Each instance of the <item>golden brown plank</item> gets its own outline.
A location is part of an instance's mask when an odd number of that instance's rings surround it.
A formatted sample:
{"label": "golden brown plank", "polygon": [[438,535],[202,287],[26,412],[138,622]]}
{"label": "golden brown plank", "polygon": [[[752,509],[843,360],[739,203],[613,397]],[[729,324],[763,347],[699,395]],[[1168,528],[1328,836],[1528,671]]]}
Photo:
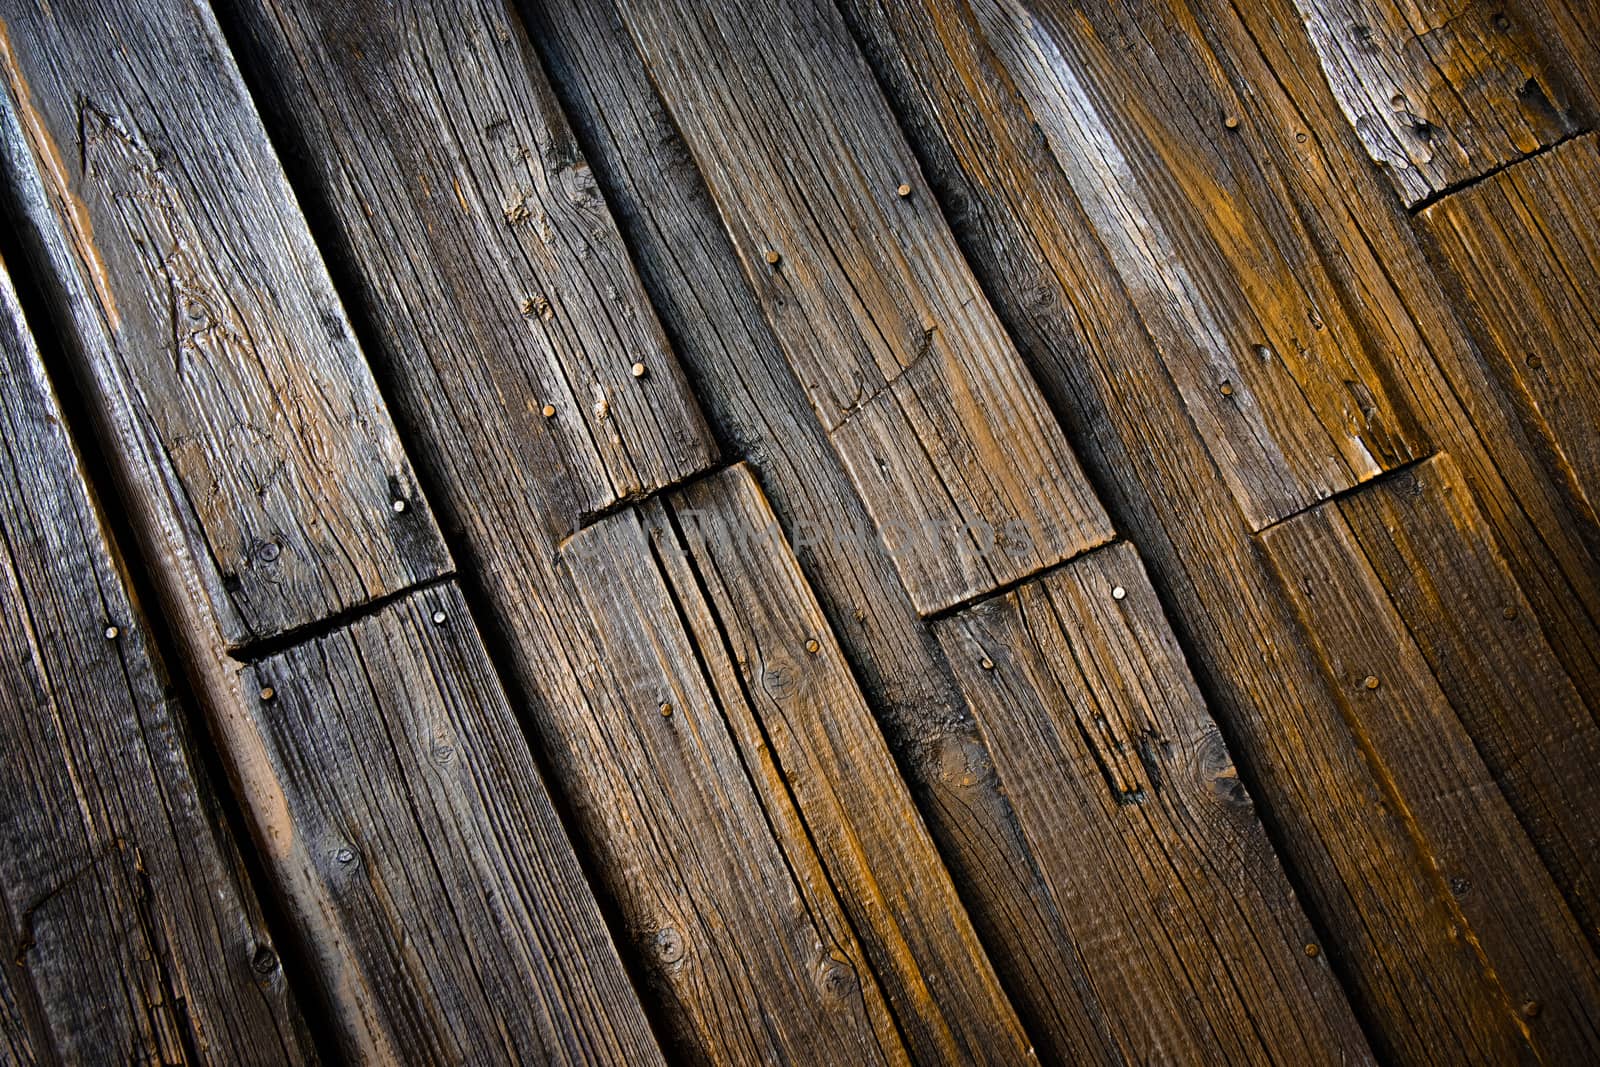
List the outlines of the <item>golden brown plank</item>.
{"label": "golden brown plank", "polygon": [[497,0],[469,0],[376,10],[351,20],[335,6],[309,0],[229,0],[220,9],[246,32],[245,60],[305,167],[301,176],[332,222],[335,247],[396,373],[396,403],[436,433],[455,432],[454,421],[442,426],[427,402],[469,377],[500,404],[458,444],[484,455],[510,451],[547,476],[526,483],[537,495],[532,509],[555,538],[572,534],[582,517],[704,470],[716,449],[608,211],[515,15]]}
{"label": "golden brown plank", "polygon": [[[0,989],[0,1060],[28,1063],[34,1052],[46,1062],[304,1063],[316,1059],[236,848],[218,824],[216,801],[196,771],[182,712],[156,659],[144,614],[135,609],[7,274],[0,269],[0,739],[0,929],[5,932],[2,985],[18,988],[17,999]],[[18,1003],[32,1005],[32,1035],[24,1030]]]}
{"label": "golden brown plank", "polygon": [[1411,208],[1568,137],[1581,127],[1574,103],[1542,54],[1542,43],[1517,10],[1518,5],[1476,0],[1295,0],[1334,95],[1372,160],[1385,171],[1406,205]]}
{"label": "golden brown plank", "polygon": [[[1397,605],[1405,593],[1388,588],[1368,560],[1366,544],[1345,517],[1349,502],[1329,502],[1263,532],[1261,539],[1321,660],[1350,725],[1382,781],[1395,815],[1416,838],[1448,889],[1445,908],[1411,936],[1466,940],[1482,961],[1481,982],[1502,1006],[1501,1029],[1526,1041],[1540,1058],[1564,1063],[1593,1060],[1600,1042],[1600,971],[1589,946],[1457,714]],[[1437,459],[1398,475],[1401,493],[1424,495],[1466,492]],[[1453,514],[1441,504],[1410,517],[1433,530],[1416,536],[1447,536]]]}
{"label": "golden brown plank", "polygon": [[99,409],[127,450],[148,451],[157,477],[145,489],[168,499],[230,645],[276,635],[448,571],[450,561],[321,261],[210,11],[179,0],[152,3],[24,5],[0,24],[0,62],[24,147],[11,166],[34,171],[29,226],[59,230],[64,252],[51,269],[76,273],[87,296],[74,314],[99,318],[114,345],[84,369]]}
{"label": "golden brown plank", "polygon": [[694,155],[773,330],[870,514],[917,608],[925,613],[944,609],[1102,543],[1112,532],[1061,432],[956,248],[942,217],[919,180],[917,164],[832,5],[805,3],[717,9],[688,3],[618,5],[667,107]]}
{"label": "golden brown plank", "polygon": [[1600,288],[1600,239],[1593,222],[1600,213],[1600,139],[1587,135],[1492,176],[1473,187],[1448,196],[1419,213],[1420,225],[1434,238],[1445,266],[1460,280],[1467,303],[1484,340],[1484,352],[1567,485],[1579,496],[1592,522],[1600,499],[1600,341],[1600,315],[1595,298]]}
{"label": "golden brown plank", "polygon": [[1195,685],[1134,549],[1118,543],[942,621],[935,627],[992,749],[999,773],[1067,928],[1070,950],[1085,957],[1108,1056],[1123,1062],[1276,1062],[1287,1048],[1306,1063],[1367,1059],[1364,1039],[1289,887],[1215,723]]}

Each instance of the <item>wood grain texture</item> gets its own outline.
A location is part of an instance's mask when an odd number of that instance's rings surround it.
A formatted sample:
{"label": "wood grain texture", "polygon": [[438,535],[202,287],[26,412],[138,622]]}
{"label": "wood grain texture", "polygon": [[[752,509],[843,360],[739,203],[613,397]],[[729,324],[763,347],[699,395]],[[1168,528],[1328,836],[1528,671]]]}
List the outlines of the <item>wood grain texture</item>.
{"label": "wood grain texture", "polygon": [[916,1061],[954,1064],[1027,1062],[1035,1055],[991,967],[830,627],[785,540],[772,510],[748,467],[739,466],[673,493],[670,508],[645,511],[669,521],[678,535],[677,551],[656,549],[712,680],[719,705],[748,762],[769,747],[778,777],[756,779],[768,809],[793,805],[807,836],[785,846],[815,849]]}
{"label": "wood grain texture", "polygon": [[1100,1045],[1081,1002],[1089,983],[1076,957],[1058,951],[1067,942],[969,712],[874,532],[872,522],[827,439],[744,278],[705,187],[609,1],[534,5],[527,12],[530,28],[661,316],[691,373],[710,419],[756,474],[887,738],[1001,978],[1045,1060],[1081,1062]]}
{"label": "wood grain texture", "polygon": [[[1263,532],[1261,538],[1341,701],[1352,730],[1382,777],[1389,802],[1417,838],[1451,891],[1443,936],[1469,936],[1483,963],[1482,979],[1503,1003],[1502,1029],[1522,1037],[1541,1060],[1573,1063],[1593,1060],[1600,1040],[1600,971],[1589,946],[1459,717],[1457,706],[1482,714],[1489,694],[1453,705],[1408,626],[1405,613],[1423,617],[1423,642],[1439,655],[1438,631],[1452,622],[1432,619],[1410,590],[1389,588],[1369,561],[1369,538],[1379,552],[1411,539],[1451,538],[1454,522],[1473,507],[1439,499],[1467,493],[1453,471],[1432,460],[1396,476],[1396,486],[1364,489],[1347,500],[1325,504]],[[1419,530],[1383,529],[1396,496],[1432,498],[1432,507],[1408,509]],[[1490,662],[1515,660],[1513,649],[1485,651],[1498,637],[1483,617],[1454,622],[1479,629],[1479,655]],[[1366,537],[1354,530],[1345,513],[1360,508]],[[1381,492],[1385,495],[1368,511],[1362,497]],[[1571,817],[1593,822],[1580,808]]]}
{"label": "wood grain texture", "polygon": [[[1395,1062],[1426,1064],[1441,1056],[1515,1057],[1526,1047],[1507,1027],[1499,995],[1479,983],[1480,961],[1468,943],[1443,936],[1443,886],[1390,810],[1257,546],[1210,446],[1195,425],[1087,213],[967,5],[896,3],[844,5],[973,264],[1060,412],[1126,535],[1138,544],[1256,799],[1321,926],[1378,1053]],[[1142,3],[1082,13],[1101,40],[1117,42],[1128,69],[1149,70],[1123,97],[1140,101],[1149,86],[1174,81],[1185,88],[1182,105],[1225,130],[1229,112],[1242,120],[1218,151],[1247,158],[1260,180],[1244,183],[1250,215],[1273,230],[1278,245],[1332,286],[1317,310],[1338,302],[1361,343],[1372,345],[1397,403],[1451,448],[1553,648],[1587,697],[1594,676],[1593,568],[1576,515],[1547,477],[1424,261],[1408,220],[1337,110],[1295,13],[1276,1],[1260,5]],[[1156,127],[1168,112],[1150,108],[1139,121]]]}
{"label": "wood grain texture", "polygon": [[3,985],[20,990],[0,994],[0,1060],[77,1063],[305,1063],[315,1059],[248,878],[205,785],[195,773],[181,710],[156,662],[144,617],[132,602],[7,275],[0,270],[0,720],[0,926],[5,932]]}
{"label": "wood grain texture", "polygon": [[1600,938],[1596,894],[1600,884],[1600,785],[1591,770],[1600,763],[1600,729],[1540,631],[1536,617],[1513,579],[1459,473],[1446,456],[1437,456],[1408,473],[1341,500],[1339,510],[1477,750],[1591,939]]}
{"label": "wood grain texture", "polygon": [[221,10],[246,32],[245,60],[288,141],[312,200],[331,221],[336,253],[380,339],[401,409],[425,419],[426,398],[470,380],[486,402],[474,406],[485,417],[470,441],[483,451],[509,450],[550,475],[538,481],[535,508],[555,538],[570,535],[583,517],[701,471],[714,459],[715,447],[611,218],[519,22],[500,1],[477,0],[394,8],[366,5],[359,16],[338,7],[297,0],[230,0]]}
{"label": "wood grain texture", "polygon": [[1382,168],[1407,206],[1414,207],[1568,137],[1582,128],[1573,101],[1542,55],[1541,43],[1519,15],[1516,4],[1403,0],[1296,0],[1332,91],[1374,163]]}
{"label": "wood grain texture", "polygon": [[[643,950],[648,977],[678,1055],[700,1062],[810,1063],[827,1059],[902,1064],[911,1061],[880,985],[792,803],[781,797],[781,777],[770,748],[744,749],[732,729],[717,685],[739,686],[728,651],[695,643],[696,621],[710,625],[704,600],[685,602],[668,569],[683,564],[668,518],[653,503],[602,519],[568,541],[562,553],[576,596],[564,634],[569,670],[585,697],[586,713],[561,720],[562,767],[591,833],[599,874],[617,903],[632,942]],[[770,670],[766,686],[797,686],[794,666],[786,678]],[[738,535],[760,539],[764,531],[732,526]],[[785,649],[792,659],[806,655],[803,649]]]}
{"label": "wood grain texture", "polygon": [[250,699],[283,793],[277,834],[293,841],[310,863],[280,885],[299,924],[322,935],[310,946],[347,1055],[432,1063],[655,1063],[661,1056],[460,594],[449,583],[416,592],[331,633],[272,656],[246,670],[242,698]]}
{"label": "wood grain texture", "polygon": [[1289,1048],[1299,1061],[1336,1063],[1369,1059],[1364,1039],[1277,862],[1215,722],[1204,704],[1134,549],[1120,542],[937,623],[935,627],[994,754],[997,768],[1091,979],[1105,1055],[1122,1062],[1275,1062]]}
{"label": "wood grain texture", "polygon": [[1442,264],[1458,279],[1494,370],[1519,406],[1558,474],[1580,500],[1590,522],[1600,508],[1600,390],[1594,374],[1600,366],[1600,313],[1595,304],[1600,288],[1600,238],[1592,222],[1600,211],[1600,139],[1589,134],[1496,174],[1421,211],[1418,224],[1434,238]]}
{"label": "wood grain texture", "polygon": [[1106,541],[1112,530],[1056,423],[980,291],[917,175],[917,165],[832,5],[808,2],[735,11],[690,4],[618,5],[660,94],[694,156],[775,333],[874,522],[914,603],[924,614],[944,609]]}
{"label": "wood grain texture", "polygon": [[15,10],[0,31],[0,60],[29,154],[42,186],[36,225],[60,227],[70,256],[61,266],[81,273],[92,298],[80,311],[100,317],[115,345],[108,359],[87,369],[110,419],[163,453],[163,494],[172,498],[206,568],[205,583],[230,644],[272,636],[444,572],[449,559],[308,232],[209,11],[184,0],[104,5],[86,2]]}
{"label": "wood grain texture", "polygon": [[1299,222],[1286,214],[1275,178],[1236,146],[1239,117],[1222,102],[1194,96],[1175,62],[1194,63],[1193,57],[1169,57],[1141,39],[1132,18],[1099,11],[1075,13],[1067,3],[977,0],[973,6],[988,39],[1039,125],[1078,203],[1126,286],[1191,418],[1251,524],[1259,527],[1413,457],[1424,441],[1376,359],[1382,353],[1366,339]]}

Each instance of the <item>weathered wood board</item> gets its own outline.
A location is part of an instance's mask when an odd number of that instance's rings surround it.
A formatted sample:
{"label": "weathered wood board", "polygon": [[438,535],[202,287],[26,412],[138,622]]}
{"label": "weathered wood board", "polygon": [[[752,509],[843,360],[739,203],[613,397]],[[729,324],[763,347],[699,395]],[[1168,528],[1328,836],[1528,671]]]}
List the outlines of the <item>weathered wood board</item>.
{"label": "weathered wood board", "polygon": [[916,161],[832,5],[805,0],[738,10],[694,4],[618,4],[622,16],[701,172],[774,333],[861,497],[915,605],[925,614],[944,610],[1106,541],[1113,533],[1062,433],[981,292],[918,175]]}
{"label": "weathered wood board", "polygon": [[[1503,1005],[1503,1028],[1522,1037],[1543,1061],[1587,1063],[1600,1051],[1600,973],[1592,951],[1461,721],[1413,634],[1402,613],[1417,612],[1433,627],[1445,626],[1406,589],[1387,586],[1368,557],[1410,539],[1449,538],[1454,521],[1473,514],[1472,504],[1439,500],[1468,492],[1444,460],[1435,458],[1395,476],[1398,485],[1365,487],[1347,500],[1326,503],[1262,532],[1261,537],[1361,745],[1382,780],[1389,805],[1423,846],[1445,890],[1436,928],[1416,931],[1442,939],[1469,936],[1482,962],[1481,980]],[[1382,514],[1398,497],[1433,497],[1431,507],[1412,507],[1408,516],[1423,529],[1385,528],[1400,516]],[[1458,620],[1478,630],[1479,656],[1514,661],[1512,648],[1486,652],[1499,638],[1488,619]],[[1426,631],[1421,640],[1439,654],[1438,633]],[[1346,518],[1346,512],[1361,508],[1360,534]],[[1375,504],[1356,503],[1373,494],[1384,494]]]}
{"label": "weathered wood board", "polygon": [[585,609],[592,647],[574,662],[594,707],[582,737],[569,737],[583,768],[580,802],[609,827],[598,846],[604,871],[633,873],[616,892],[627,925],[651,945],[651,976],[672,1005],[680,1041],[698,1059],[800,1062],[838,1058],[845,1047],[874,1061],[1015,1062],[1029,1057],[1029,1043],[1003,993],[861,696],[765,500],[747,469],[736,468],[676,491],[671,498],[605,518],[570,540],[562,551]]}
{"label": "weathered wood board", "polygon": [[528,10],[532,38],[540,47],[648,288],[694,377],[707,414],[758,475],[759,480],[896,756],[996,968],[1046,1060],[1078,1059],[1100,1046],[1091,1017],[1079,1004],[1089,982],[1075,958],[1057,951],[1066,940],[993,772],[992,761],[929,633],[921,623],[867,514],[763,316],[697,172],[610,3],[539,4]]}
{"label": "weathered wood board", "polygon": [[1089,1055],[1120,1062],[1272,1063],[1289,1047],[1302,1062],[1350,1062],[1367,1058],[1364,1039],[1281,868],[1133,548],[1119,542],[939,622],[935,627],[975,713],[1071,941],[1093,982],[1093,1007],[1106,1049]]}
{"label": "weathered wood board", "polygon": [[371,614],[263,660],[245,670],[239,698],[250,702],[282,793],[271,850],[279,863],[280,891],[299,926],[318,935],[306,945],[344,1053],[358,1060],[421,1062],[659,1063],[660,1052],[465,605],[453,583],[411,593]]}
{"label": "weathered wood board", "polygon": [[1516,5],[1479,0],[1295,0],[1335,97],[1374,163],[1382,168],[1407,206],[1413,208],[1564,139],[1582,128],[1573,101],[1546,61],[1534,29],[1521,18]]}
{"label": "weathered wood board", "polygon": [[11,169],[32,168],[39,187],[31,225],[60,228],[67,253],[55,268],[79,272],[90,299],[78,312],[99,317],[113,344],[87,371],[110,422],[160,456],[163,495],[172,500],[229,644],[274,636],[445,572],[451,563],[303,219],[209,10],[183,0],[151,3],[21,5],[0,24],[0,64],[29,158],[9,158]]}
{"label": "weathered wood board", "polygon": [[[716,447],[521,25],[502,1],[468,0],[365,12],[361,18],[310,0],[228,0],[219,7],[250,44],[244,55],[321,213],[332,222],[336,257],[362,298],[357,302],[376,331],[398,407],[442,433],[428,399],[471,382],[482,424],[464,442],[485,453],[513,448],[525,463],[547,474],[525,486],[538,494],[531,509],[557,539],[573,533],[583,517],[706,469]],[[448,464],[435,477],[454,482],[466,476]]]}
{"label": "weathered wood board", "polygon": [[1600,139],[1587,135],[1494,174],[1475,186],[1448,196],[1419,213],[1419,225],[1434,238],[1443,265],[1459,280],[1471,316],[1482,334],[1484,354],[1521,408],[1562,480],[1579,496],[1591,522],[1600,510],[1600,354],[1600,237],[1594,222],[1600,214]]}
{"label": "weathered wood board", "polygon": [[[205,783],[197,776],[184,714],[157,662],[145,618],[131,598],[7,274],[0,270],[0,735],[0,926],[5,933],[0,984],[23,992],[0,995],[0,1060],[66,1062],[304,1063],[315,1059],[253,891]],[[24,1031],[19,1002],[33,1005],[32,1034]]]}

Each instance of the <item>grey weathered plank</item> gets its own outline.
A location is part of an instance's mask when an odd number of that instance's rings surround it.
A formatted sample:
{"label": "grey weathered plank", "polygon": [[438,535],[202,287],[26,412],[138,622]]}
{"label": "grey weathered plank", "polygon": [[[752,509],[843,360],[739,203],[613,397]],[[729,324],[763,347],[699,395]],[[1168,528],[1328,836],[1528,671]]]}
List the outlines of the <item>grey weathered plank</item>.
{"label": "grey weathered plank", "polygon": [[832,5],[811,1],[746,9],[688,4],[618,5],[669,111],[693,153],[773,330],[878,529],[913,602],[925,613],[944,609],[1104,542],[1112,532],[1064,437],[972,277],[917,173],[917,164]]}
{"label": "grey weathered plank", "polygon": [[1595,376],[1600,364],[1600,237],[1592,222],[1600,212],[1600,139],[1587,135],[1493,175],[1477,185],[1446,197],[1419,213],[1419,224],[1433,237],[1444,265],[1461,282],[1466,302],[1484,340],[1484,352],[1552,459],[1562,479],[1580,496],[1591,520],[1600,510],[1600,389]]}
{"label": "grey weathered plank", "polygon": [[[669,581],[666,558],[681,555],[660,504],[653,503],[604,518],[569,540],[562,553],[579,603],[556,606],[573,614],[564,631],[563,665],[583,699],[582,714],[562,719],[565,776],[579,808],[602,829],[590,835],[600,877],[616,900],[629,933],[643,950],[651,984],[668,1008],[663,1021],[681,1053],[696,1060],[724,1063],[910,1062],[880,985],[794,807],[782,793],[781,775],[768,747],[744,748],[731,730],[717,680],[738,687],[736,669],[726,648],[698,644],[692,630],[708,608],[685,600]],[[764,532],[730,520],[730,536],[759,537]],[[774,670],[765,684],[781,685]],[[798,685],[793,668],[785,685]]]}
{"label": "grey weathered plank", "polygon": [[694,378],[709,416],[755,470],[870,705],[876,713],[994,964],[1045,1059],[1083,1061],[1101,1047],[1085,998],[1089,983],[1076,957],[1059,951],[1066,942],[971,717],[875,534],[870,520],[751,293],[706,190],[609,2],[536,4],[528,12],[532,31],[658,309]]}
{"label": "grey weathered plank", "polygon": [[1534,613],[1511,576],[1465,483],[1449,458],[1441,455],[1411,471],[1340,500],[1339,510],[1466,731],[1590,938],[1600,941],[1600,803],[1600,729],[1545,639]]}
{"label": "grey weathered plank", "polygon": [[[1021,0],[974,0],[973,7],[991,45],[1040,126],[1075,197],[1127,289],[1187,411],[1251,525],[1259,527],[1411,458],[1425,441],[1382,371],[1376,351],[1337,292],[1327,265],[1308,253],[1306,234],[1277,197],[1259,194],[1276,183],[1248,153],[1236,150],[1238,117],[1224,100],[1195,99],[1185,83],[1162,70],[1162,57],[1117,17],[1092,14],[1079,18],[1064,4]],[[1129,65],[1141,71],[1139,96],[1128,95]]]}
{"label": "grey weathered plank", "polygon": [[[1433,459],[1399,475],[1399,487],[1363,488],[1352,501],[1326,503],[1262,532],[1261,539],[1320,657],[1352,729],[1382,777],[1390,806],[1418,839],[1452,890],[1448,908],[1439,916],[1442,937],[1468,932],[1483,963],[1483,981],[1498,993],[1508,1023],[1518,1028],[1541,1061],[1590,1062],[1600,1048],[1600,973],[1594,955],[1439,682],[1402,612],[1426,616],[1429,610],[1385,583],[1367,557],[1370,540],[1451,537],[1450,524],[1473,509],[1470,501],[1454,508],[1436,498],[1467,492],[1452,472]],[[1389,534],[1370,510],[1364,516],[1365,538],[1345,519],[1347,510],[1364,509],[1360,496],[1378,492],[1435,498],[1432,507],[1411,509],[1406,517],[1424,528]],[[1515,658],[1508,650],[1480,654],[1504,660]],[[1437,649],[1437,633],[1425,633],[1421,641]],[[1491,646],[1498,635],[1480,630],[1480,636]]]}
{"label": "grey weathered plank", "polygon": [[1123,1062],[1276,1062],[1290,1048],[1299,1062],[1368,1060],[1365,1040],[1296,900],[1132,547],[1119,542],[937,623],[936,629],[980,724],[1072,942],[1091,976],[1108,1057]]}
{"label": "grey weathered plank", "polygon": [[181,713],[154,656],[144,617],[130,597],[7,274],[0,270],[0,740],[0,927],[6,931],[2,980],[35,1008],[32,1036],[23,1032],[16,998],[0,997],[0,1057],[9,1062],[112,1062],[301,1063],[315,1059],[244,868],[194,767]]}
{"label": "grey weathered plank", "polygon": [[[1468,940],[1445,937],[1437,916],[1448,891],[1403,826],[1382,808],[1379,788],[1241,515],[1232,492],[1166,371],[1128,287],[1145,285],[1140,275],[1124,280],[968,7],[907,2],[845,5],[972,262],[1058,409],[1071,417],[1075,438],[1125,533],[1138,544],[1256,798],[1280,833],[1276,839],[1335,955],[1351,962],[1340,971],[1380,1053],[1399,1062],[1432,1063],[1440,1056],[1514,1058],[1525,1046]],[[1276,0],[1237,7],[1205,1],[1083,8],[1079,16],[1124,61],[1112,71],[1129,106],[1181,86],[1164,106],[1143,107],[1125,122],[1158,128],[1173,113],[1220,128],[1212,149],[1233,158],[1244,201],[1240,212],[1266,225],[1301,277],[1323,279],[1328,287],[1315,305],[1326,325],[1334,303],[1360,343],[1371,345],[1398,407],[1416,411],[1429,436],[1448,443],[1553,647],[1586,696],[1595,690],[1595,570],[1571,507],[1547,477],[1428,269],[1404,211],[1386,189],[1329,94],[1308,39],[1289,4]]]}
{"label": "grey weathered plank", "polygon": [[389,358],[403,370],[393,376],[398,404],[414,417],[428,418],[428,398],[469,376],[503,402],[465,443],[487,452],[509,449],[550,475],[527,485],[539,495],[533,506],[556,538],[573,533],[581,517],[703,470],[715,456],[714,443],[520,23],[499,0],[469,0],[369,11],[356,20],[335,7],[306,0],[229,0],[218,7],[245,31],[244,58],[304,169],[310,195],[334,225],[335,247]]}
{"label": "grey weathered plank", "polygon": [[77,311],[100,318],[114,345],[88,369],[109,422],[161,455],[162,483],[149,488],[172,499],[229,643],[271,636],[438,575],[450,567],[446,552],[317,252],[209,9],[184,0],[151,3],[25,5],[10,12],[0,34],[0,62],[30,159],[11,158],[12,168],[36,168],[39,195],[29,205],[34,227],[60,227],[68,253],[55,267],[80,273],[90,297]]}
{"label": "grey weathered plank", "polygon": [[32,1067],[40,1061],[35,1053],[22,1014],[22,1007],[14,990],[9,968],[0,968],[0,1055],[5,1056],[5,1062],[22,1067]]}
{"label": "grey weathered plank", "polygon": [[661,1055],[469,614],[453,583],[411,593],[370,615],[248,667],[240,694],[260,731],[279,790],[273,858],[294,851],[294,866],[280,865],[280,889],[301,928],[346,1054],[358,1059],[416,1062],[654,1063]]}
{"label": "grey weathered plank", "polygon": [[750,469],[740,466],[673,492],[669,509],[650,508],[645,515],[667,519],[673,532],[652,530],[654,547],[709,672],[719,706],[748,762],[759,765],[759,751],[770,746],[776,776],[756,779],[766,808],[793,806],[807,834],[785,848],[815,848],[915,1060],[926,1063],[1018,1063],[1032,1058],[1032,1048],[1008,1002],[837,642]]}
{"label": "grey weathered plank", "polygon": [[1332,91],[1374,163],[1382,167],[1406,204],[1412,207],[1566,138],[1581,128],[1573,101],[1546,60],[1534,31],[1520,16],[1516,4],[1430,0],[1296,0]]}

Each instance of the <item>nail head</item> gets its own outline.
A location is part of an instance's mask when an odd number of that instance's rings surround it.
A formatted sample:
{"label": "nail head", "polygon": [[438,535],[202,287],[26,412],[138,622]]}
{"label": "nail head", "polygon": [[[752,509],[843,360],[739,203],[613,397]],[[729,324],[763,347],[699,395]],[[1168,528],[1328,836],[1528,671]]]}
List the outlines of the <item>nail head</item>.
{"label": "nail head", "polygon": [[782,258],[780,253],[775,250],[768,250],[765,254],[765,261],[770,265],[777,265]]}
{"label": "nail head", "polygon": [[403,513],[407,510],[408,504],[404,499],[396,498],[391,503],[391,508],[394,513],[398,514]]}
{"label": "nail head", "polygon": [[447,614],[442,610],[437,610],[432,615],[432,620],[435,625],[443,625],[447,620]]}
{"label": "nail head", "polygon": [[816,639],[812,638],[805,641],[805,649],[809,654],[816,655],[820,650],[820,644]]}
{"label": "nail head", "polygon": [[1113,599],[1120,601],[1124,599],[1126,595],[1126,589],[1119,585],[1113,588],[1111,592]]}
{"label": "nail head", "polygon": [[1367,690],[1375,690],[1379,687],[1380,683],[1379,679],[1375,676],[1369,675],[1364,678],[1363,685]]}
{"label": "nail head", "polygon": [[912,188],[908,183],[901,183],[897,189],[897,194],[902,198],[906,198],[911,194]]}
{"label": "nail head", "polygon": [[553,405],[547,404],[542,407],[542,415],[546,418],[552,418],[556,413],[556,409]]}
{"label": "nail head", "polygon": [[1240,125],[1240,119],[1234,115],[1228,115],[1223,122],[1228,130],[1236,130]]}
{"label": "nail head", "polygon": [[1309,943],[1304,948],[1305,955],[1309,958],[1317,958],[1320,954],[1320,948],[1317,944]]}
{"label": "nail head", "polygon": [[260,699],[264,702],[269,702],[275,699],[276,693],[275,689],[271,686],[263,686],[259,693]]}
{"label": "nail head", "polygon": [[635,378],[642,378],[646,375],[647,371],[646,365],[641,362],[635,362],[630,369]]}
{"label": "nail head", "polygon": [[104,630],[104,635],[107,640],[115,640],[119,637],[121,632],[119,627],[115,625],[107,625]]}
{"label": "nail head", "polygon": [[673,712],[673,708],[670,702],[662,702],[659,706],[658,710],[662,717],[670,717]]}

